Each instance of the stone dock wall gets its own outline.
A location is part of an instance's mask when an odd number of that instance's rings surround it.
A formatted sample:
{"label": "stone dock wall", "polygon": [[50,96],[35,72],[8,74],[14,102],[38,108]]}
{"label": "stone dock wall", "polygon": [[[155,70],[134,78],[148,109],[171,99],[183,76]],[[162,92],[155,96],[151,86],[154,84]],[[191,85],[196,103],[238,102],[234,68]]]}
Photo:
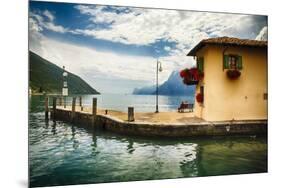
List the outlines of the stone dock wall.
{"label": "stone dock wall", "polygon": [[[183,137],[206,136],[229,135],[267,135],[267,120],[234,121],[216,122],[205,122],[185,124],[163,124],[135,122],[131,122],[123,121],[107,115],[93,115],[88,113],[82,112],[73,112],[68,110],[60,109],[56,109],[51,111],[51,117],[56,119],[65,121],[95,129],[102,129],[102,130],[115,132],[121,134],[129,135],[150,136],[175,137]],[[55,111],[55,117],[53,116]]]}

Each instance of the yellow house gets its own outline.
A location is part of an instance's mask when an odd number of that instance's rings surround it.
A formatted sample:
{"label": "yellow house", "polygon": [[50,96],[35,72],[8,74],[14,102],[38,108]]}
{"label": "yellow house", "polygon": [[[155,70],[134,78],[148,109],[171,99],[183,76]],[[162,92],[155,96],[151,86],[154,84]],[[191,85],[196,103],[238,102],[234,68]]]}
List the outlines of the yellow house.
{"label": "yellow house", "polygon": [[196,83],[195,101],[194,110],[195,116],[199,117],[208,121],[246,120],[267,120],[267,81],[267,41],[262,41],[223,37],[218,38],[213,38],[202,40],[186,55],[195,57],[197,64],[197,69],[200,75],[196,82],[189,82],[192,84]]}

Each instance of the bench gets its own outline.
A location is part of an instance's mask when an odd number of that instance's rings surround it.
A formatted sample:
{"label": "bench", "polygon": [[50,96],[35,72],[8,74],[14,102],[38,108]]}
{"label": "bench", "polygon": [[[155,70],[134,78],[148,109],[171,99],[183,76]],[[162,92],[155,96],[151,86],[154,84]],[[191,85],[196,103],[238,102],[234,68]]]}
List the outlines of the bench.
{"label": "bench", "polygon": [[180,107],[178,108],[178,112],[184,112],[185,108],[186,110],[187,108],[188,112],[193,112],[194,104],[188,103],[181,103]]}

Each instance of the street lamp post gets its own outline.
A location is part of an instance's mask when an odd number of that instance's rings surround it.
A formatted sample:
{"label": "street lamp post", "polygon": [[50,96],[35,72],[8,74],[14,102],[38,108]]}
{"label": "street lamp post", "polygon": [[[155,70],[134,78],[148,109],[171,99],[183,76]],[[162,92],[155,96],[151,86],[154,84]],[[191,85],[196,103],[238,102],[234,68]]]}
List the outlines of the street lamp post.
{"label": "street lamp post", "polygon": [[65,70],[65,66],[63,66],[63,83],[62,94],[64,97],[64,108],[66,108],[66,96],[68,96],[68,91],[67,78],[68,74]]}
{"label": "street lamp post", "polygon": [[[157,61],[156,65],[157,63],[156,68],[156,109],[155,113],[158,113],[159,112],[158,103],[158,72],[161,72],[162,71],[161,62],[158,61],[158,58],[157,60]],[[160,68],[159,66],[160,64]]]}

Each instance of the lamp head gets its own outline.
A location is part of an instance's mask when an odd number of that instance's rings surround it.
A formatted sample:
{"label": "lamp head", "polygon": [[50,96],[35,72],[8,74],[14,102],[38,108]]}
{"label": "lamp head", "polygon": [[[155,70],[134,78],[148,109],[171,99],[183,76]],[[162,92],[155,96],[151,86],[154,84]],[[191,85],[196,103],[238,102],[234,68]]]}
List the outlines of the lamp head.
{"label": "lamp head", "polygon": [[162,62],[159,62],[160,66],[159,68],[159,72],[162,72],[163,70],[161,63]]}

